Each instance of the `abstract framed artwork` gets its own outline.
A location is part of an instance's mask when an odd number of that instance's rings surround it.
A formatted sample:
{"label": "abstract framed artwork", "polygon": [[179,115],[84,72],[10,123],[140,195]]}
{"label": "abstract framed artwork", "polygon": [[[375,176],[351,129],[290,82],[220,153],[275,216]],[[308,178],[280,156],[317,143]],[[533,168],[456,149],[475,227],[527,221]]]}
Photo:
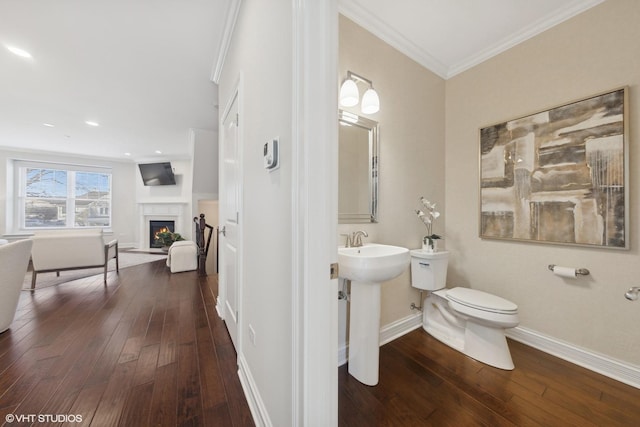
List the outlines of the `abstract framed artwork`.
{"label": "abstract framed artwork", "polygon": [[480,237],[484,239],[500,239],[621,249],[628,249],[628,94],[628,87],[618,89],[480,129]]}

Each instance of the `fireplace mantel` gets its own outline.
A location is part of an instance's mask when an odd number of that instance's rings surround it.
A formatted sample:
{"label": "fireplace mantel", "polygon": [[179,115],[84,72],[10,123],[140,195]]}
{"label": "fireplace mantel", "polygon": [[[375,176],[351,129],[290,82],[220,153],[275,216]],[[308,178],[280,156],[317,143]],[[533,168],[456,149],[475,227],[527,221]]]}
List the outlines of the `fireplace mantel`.
{"label": "fireplace mantel", "polygon": [[140,205],[160,205],[164,206],[169,205],[185,205],[189,203],[185,201],[155,199],[153,200],[146,200],[138,201],[137,204]]}
{"label": "fireplace mantel", "polygon": [[142,201],[138,202],[139,208],[139,248],[144,249],[149,249],[148,234],[149,236],[149,223],[151,220],[158,221],[166,220],[175,222],[175,230],[187,238],[190,236],[190,223],[185,229],[185,210],[189,203],[178,201],[165,201],[155,200],[153,201]]}

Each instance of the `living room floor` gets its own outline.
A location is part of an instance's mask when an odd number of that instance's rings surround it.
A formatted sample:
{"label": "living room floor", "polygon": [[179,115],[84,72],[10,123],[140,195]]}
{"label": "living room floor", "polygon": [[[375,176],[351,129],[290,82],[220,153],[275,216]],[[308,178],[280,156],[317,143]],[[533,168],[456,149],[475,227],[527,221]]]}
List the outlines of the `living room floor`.
{"label": "living room floor", "polygon": [[110,271],[106,287],[100,275],[77,280],[48,288],[22,293],[16,318],[10,329],[0,335],[0,420],[8,425],[61,425],[61,421],[68,421],[69,425],[120,426],[172,426],[183,425],[206,426],[253,426],[253,421],[237,375],[236,354],[224,325],[216,314],[213,292],[217,291],[216,275],[199,278],[196,271],[171,274],[161,260],[119,270],[120,275]]}

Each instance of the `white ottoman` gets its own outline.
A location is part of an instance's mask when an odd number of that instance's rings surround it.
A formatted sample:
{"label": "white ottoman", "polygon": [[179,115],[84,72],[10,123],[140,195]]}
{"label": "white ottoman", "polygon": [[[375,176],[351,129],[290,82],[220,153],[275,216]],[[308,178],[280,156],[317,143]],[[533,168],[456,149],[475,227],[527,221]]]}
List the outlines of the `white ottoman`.
{"label": "white ottoman", "polygon": [[196,243],[192,241],[178,241],[173,243],[169,249],[166,264],[170,269],[172,273],[196,270],[198,266],[198,248]]}

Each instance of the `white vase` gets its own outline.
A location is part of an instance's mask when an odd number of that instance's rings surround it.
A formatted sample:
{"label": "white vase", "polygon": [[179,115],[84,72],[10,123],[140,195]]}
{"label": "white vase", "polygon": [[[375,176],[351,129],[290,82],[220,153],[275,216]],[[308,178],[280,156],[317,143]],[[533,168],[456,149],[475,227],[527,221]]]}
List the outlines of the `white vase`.
{"label": "white vase", "polygon": [[[429,244],[429,240],[428,239],[424,239],[423,238],[422,249],[422,250],[431,253],[437,252],[437,244],[438,240],[434,239],[432,239],[432,245]],[[425,241],[425,240],[426,240],[426,244]]]}

